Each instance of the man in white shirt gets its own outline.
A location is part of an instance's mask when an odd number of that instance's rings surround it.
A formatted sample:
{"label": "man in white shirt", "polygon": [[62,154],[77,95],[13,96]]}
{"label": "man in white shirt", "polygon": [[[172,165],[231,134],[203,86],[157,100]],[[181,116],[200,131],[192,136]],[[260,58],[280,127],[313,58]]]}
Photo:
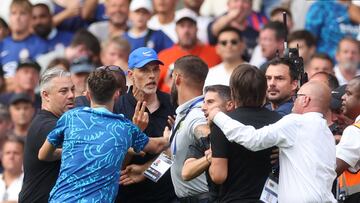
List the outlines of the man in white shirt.
{"label": "man in white shirt", "polygon": [[338,62],[334,68],[335,76],[336,76],[338,80],[340,85],[343,85],[348,83],[351,79],[360,74],[359,66],[360,62],[360,48],[359,43],[360,42],[355,39],[345,37],[347,38],[344,38],[339,42],[336,54],[336,59]]}
{"label": "man in white shirt", "polygon": [[155,30],[162,30],[174,43],[178,43],[178,38],[176,33],[175,30],[175,12],[177,0],[170,0],[166,1],[158,0],[154,0],[153,3],[154,8],[156,14],[152,16],[152,18],[148,21],[147,26],[148,24],[148,28]]}
{"label": "man in white shirt", "polygon": [[246,46],[242,37],[241,33],[237,28],[228,27],[221,30],[217,38],[216,52],[221,58],[223,62],[209,69],[209,72],[205,81],[204,87],[212,85],[220,85],[218,84],[229,86],[230,77],[234,69],[244,62],[242,56]]}
{"label": "man in white shirt", "polygon": [[21,138],[13,136],[15,137],[10,137],[6,140],[2,146],[2,152],[1,159],[4,170],[2,174],[0,174],[0,202],[18,202],[18,195],[21,189],[24,175],[22,168],[24,148],[24,142]]}
{"label": "man in white shirt", "polygon": [[274,124],[256,130],[251,126],[246,126],[239,122],[232,119],[217,109],[209,113],[209,117],[223,132],[229,141],[235,142],[242,145],[253,152],[275,146],[279,147],[280,153],[279,157],[281,170],[279,175],[278,202],[336,202],[331,191],[332,183],[336,176],[335,169],[335,142],[332,134],[327,125],[324,115],[329,107],[331,98],[330,89],[324,84],[315,81],[311,81],[302,86],[298,92],[293,109],[293,113],[285,116],[280,120]]}
{"label": "man in white shirt", "polygon": [[[336,171],[338,175],[343,174],[343,175],[339,177],[340,186],[340,190],[346,192],[342,195],[346,195],[346,202],[358,202],[360,195],[360,190],[358,189],[353,190],[351,187],[355,188],[355,187],[360,185],[359,179],[360,173],[358,173],[360,166],[360,76],[356,76],[355,78],[350,81],[346,87],[345,93],[342,98],[343,102],[342,104],[343,110],[344,115],[356,121],[354,124],[347,127],[343,132],[340,142],[336,148],[336,160],[337,166]],[[351,185],[347,184],[345,185],[349,188],[343,190],[344,186],[342,180],[344,179],[348,184],[351,179]]]}

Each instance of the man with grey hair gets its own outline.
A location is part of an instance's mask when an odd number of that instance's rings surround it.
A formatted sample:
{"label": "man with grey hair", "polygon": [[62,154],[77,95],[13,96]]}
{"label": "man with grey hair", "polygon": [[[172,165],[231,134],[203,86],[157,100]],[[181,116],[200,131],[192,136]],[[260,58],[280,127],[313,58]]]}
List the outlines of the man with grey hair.
{"label": "man with grey hair", "polygon": [[47,135],[53,130],[59,117],[66,111],[74,107],[74,90],[75,88],[70,77],[70,73],[58,68],[55,68],[45,71],[40,80],[40,91],[42,102],[41,110],[37,113],[30,126],[26,141],[24,152],[24,177],[22,189],[19,195],[19,202],[48,202],[49,194],[57,179],[60,166],[61,150],[57,150],[58,157],[51,162],[40,161],[38,158],[38,153],[40,148],[46,139]]}

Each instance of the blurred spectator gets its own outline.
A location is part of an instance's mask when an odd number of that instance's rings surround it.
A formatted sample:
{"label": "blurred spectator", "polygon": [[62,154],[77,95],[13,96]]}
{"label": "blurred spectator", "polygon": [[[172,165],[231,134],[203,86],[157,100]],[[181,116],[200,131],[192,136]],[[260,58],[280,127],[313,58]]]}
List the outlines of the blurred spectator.
{"label": "blurred spectator", "polygon": [[20,138],[15,136],[11,136],[6,140],[2,146],[2,150],[1,159],[4,170],[2,174],[0,174],[0,201],[4,203],[11,202],[18,202],[18,196],[21,189],[24,175],[22,168],[23,159],[24,155],[24,141]]}
{"label": "blurred spectator", "polygon": [[58,30],[57,28],[53,27],[52,19],[52,15],[54,11],[54,9],[51,1],[47,0],[30,0],[33,6],[32,11],[32,28],[34,33],[46,41],[48,45],[48,51],[52,51],[58,48],[63,48],[69,45],[73,36],[73,34],[69,32],[63,31]]}
{"label": "blurred spectator", "polygon": [[38,57],[37,60],[44,70],[52,60],[56,58],[63,58],[67,59],[72,64],[73,60],[81,57],[88,57],[92,64],[99,65],[100,63],[100,54],[101,48],[98,40],[95,36],[85,29],[81,29],[76,32],[74,36],[70,45],[64,49],[58,49]]}
{"label": "blurred spectator", "polygon": [[315,74],[318,72],[326,72],[334,75],[334,68],[333,70],[334,65],[332,59],[327,54],[323,53],[315,53],[310,59],[309,63],[305,66],[305,70],[308,75],[308,78],[310,78]]}
{"label": "blurred spectator", "polygon": [[19,93],[25,93],[29,95],[32,101],[34,106],[36,109],[40,109],[41,105],[41,99],[39,94],[35,93],[35,89],[38,85],[40,72],[40,65],[35,62],[29,60],[25,60],[20,62],[16,70],[15,77],[13,78],[14,90],[11,92],[0,95],[0,102],[4,104],[9,105],[10,100],[14,94]]}
{"label": "blurred spectator", "polygon": [[284,58],[275,58],[269,62],[265,72],[265,74],[267,81],[267,95],[266,97],[269,103],[265,106],[270,110],[275,111],[283,116],[291,113],[294,103],[292,97],[295,93],[298,87],[298,83],[297,76],[294,70],[293,65],[290,61]]}
{"label": "blurred spectator", "polygon": [[208,31],[207,33],[207,28],[209,24],[212,20],[212,18],[208,16],[204,16],[200,14],[200,10],[202,3],[203,5],[204,0],[185,0],[183,1],[184,5],[184,8],[176,11],[175,15],[179,15],[177,13],[182,12],[182,10],[186,9],[191,10],[196,13],[197,17],[197,24],[198,28],[197,35],[198,39],[203,43],[207,44],[209,42]]}
{"label": "blurred spectator", "polygon": [[211,44],[216,43],[216,37],[222,28],[230,26],[239,29],[242,33],[246,44],[248,55],[251,56],[253,50],[257,43],[258,33],[263,26],[267,23],[266,17],[253,11],[252,10],[252,0],[228,0],[228,12],[224,15],[218,18],[212,23],[210,24],[208,29],[209,33],[209,39]]}
{"label": "blurred spectator", "polygon": [[35,111],[32,100],[31,100],[30,96],[24,93],[20,93],[18,94],[14,94],[11,98],[9,104],[9,110],[12,122],[13,122],[13,134],[17,136],[23,137],[27,136],[29,127],[34,115]]}
{"label": "blurred spectator", "polygon": [[70,69],[70,64],[68,60],[64,58],[56,58],[51,61],[50,62],[46,68],[46,69],[50,69],[56,67],[64,69],[65,71],[69,71]]}
{"label": "blurred spectator", "polygon": [[130,6],[130,10],[129,19],[132,25],[128,31],[124,33],[123,37],[128,41],[131,46],[131,51],[141,47],[148,47],[154,49],[158,53],[164,49],[171,47],[173,44],[172,40],[165,34],[160,30],[156,30],[148,29],[147,24],[153,12],[152,1],[150,0],[132,0]]}
{"label": "blurred spectator", "polygon": [[10,134],[11,130],[13,126],[13,123],[12,123],[8,107],[6,105],[0,104],[0,146],[2,146],[8,134]]}
{"label": "blurred spectator", "polygon": [[98,22],[94,23],[89,26],[88,30],[98,38],[98,40],[102,42],[109,38],[115,37],[117,36],[121,36],[128,28],[127,22],[129,13],[129,0],[106,0],[105,3],[105,12],[108,17],[107,21]]}
{"label": "blurred spectator", "polygon": [[1,18],[0,19],[0,42],[10,34],[10,30],[7,23]]}
{"label": "blurred spectator", "polygon": [[101,59],[101,63],[104,65],[116,65],[123,69],[123,71],[127,71],[128,69],[128,59],[130,52],[130,45],[127,40],[124,39],[119,37],[114,37],[106,40],[102,43],[101,56],[100,54]]}
{"label": "blurred spectator", "polygon": [[315,53],[316,49],[316,41],[312,34],[309,31],[305,30],[296,30],[298,31],[291,32],[289,36],[288,37],[288,47],[291,48],[299,48],[299,56],[303,58],[304,66],[307,66],[313,54]]}
{"label": "blurred spectator", "polygon": [[48,49],[45,41],[35,35],[31,34],[31,20],[32,6],[29,1],[19,0],[15,0],[11,3],[10,12],[10,22],[9,24],[11,32],[11,36],[4,39],[0,44],[0,50],[1,54],[0,59],[0,63],[3,64],[3,68],[6,73],[5,76],[8,77],[14,76],[15,71],[19,60],[30,59],[35,59],[39,55],[45,53]]}
{"label": "blurred spectator", "polygon": [[336,57],[337,63],[334,68],[335,75],[339,81],[340,85],[346,84],[353,78],[357,75],[360,75],[360,42],[355,39],[346,37],[340,40],[338,46],[336,53]]}
{"label": "blurred spectator", "polygon": [[80,0],[53,0],[54,6],[53,25],[61,30],[65,31],[74,32],[82,28],[86,28],[91,22],[105,20],[104,9],[103,4],[98,4],[98,0],[88,0],[84,1]]}
{"label": "blurred spectator", "polygon": [[292,31],[294,22],[293,23],[292,13],[287,9],[283,7],[276,7],[271,11],[270,16],[270,20],[273,21],[284,22],[283,19],[283,12],[286,12],[287,20],[287,28],[289,32]]}
{"label": "blurred spectator", "polygon": [[170,76],[172,71],[173,63],[179,58],[186,55],[192,55],[197,56],[207,63],[208,67],[212,67],[220,63],[221,59],[216,53],[215,48],[209,45],[205,45],[199,42],[197,38],[197,34],[196,14],[189,10],[183,10],[182,14],[178,13],[176,17],[176,32],[178,36],[179,40],[177,44],[170,48],[166,49],[159,53],[159,58],[164,64],[163,68],[161,69],[159,85],[159,89],[165,92],[170,92],[171,80]]}
{"label": "blurred spectator", "polygon": [[5,74],[1,65],[0,66],[0,94],[5,93],[7,90],[6,81],[4,77]]}
{"label": "blurred spectator", "polygon": [[[352,36],[354,39],[359,33],[359,22],[355,22],[351,21],[348,11],[348,4],[352,3],[349,1],[342,1],[318,1],[313,4],[308,11],[306,18],[306,23],[305,28],[311,32],[317,39],[317,52],[328,53],[334,61],[336,53],[336,48],[341,39],[345,36]],[[341,85],[343,83],[340,81]]]}
{"label": "blurred spectator", "polygon": [[89,75],[95,68],[95,66],[85,57],[81,57],[79,58],[74,60],[70,67],[71,79],[75,87],[75,97],[79,96],[83,96],[85,95],[86,85],[87,79]]}
{"label": "blurred spectator", "polygon": [[150,29],[157,30],[161,30],[175,43],[179,42],[178,41],[178,37],[175,31],[175,11],[178,0],[153,0],[153,4],[155,12],[155,13],[148,22],[148,26]]}
{"label": "blurred spectator", "polygon": [[217,39],[216,52],[221,58],[223,62],[209,69],[209,71],[205,81],[204,87],[211,85],[216,85],[220,84],[224,85],[229,86],[230,77],[234,69],[241,64],[244,63],[242,56],[246,46],[243,40],[241,33],[237,28],[227,27],[220,31]]}
{"label": "blurred spectator", "polygon": [[309,81],[319,81],[324,83],[332,90],[333,90],[339,87],[339,83],[336,77],[332,74],[325,72],[317,72],[309,78]]}
{"label": "blurred spectator", "polygon": [[282,24],[284,23],[270,21],[268,24],[266,24],[260,32],[259,43],[261,50],[261,57],[257,56],[258,55],[253,55],[250,61],[250,64],[254,65],[262,69],[266,66],[266,62],[272,59],[276,56],[277,53],[279,53],[280,57],[283,53],[284,49],[284,43],[286,32],[286,27]]}
{"label": "blurred spectator", "polygon": [[217,0],[204,0],[204,2],[201,7],[200,10],[200,14],[204,16],[209,16],[216,17],[222,15],[227,12],[228,8],[227,5],[228,1],[226,0],[221,1]]}

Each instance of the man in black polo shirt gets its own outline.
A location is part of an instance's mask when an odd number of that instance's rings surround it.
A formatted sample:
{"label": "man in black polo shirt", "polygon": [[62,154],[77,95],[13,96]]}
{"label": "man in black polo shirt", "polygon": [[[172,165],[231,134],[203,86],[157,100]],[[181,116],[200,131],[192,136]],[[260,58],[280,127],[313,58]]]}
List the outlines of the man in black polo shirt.
{"label": "man in black polo shirt", "polygon": [[[157,137],[162,136],[165,127],[167,123],[168,117],[175,114],[174,109],[171,104],[169,95],[158,90],[157,88],[160,72],[160,65],[162,62],[158,60],[157,53],[152,49],[144,47],[134,50],[129,57],[129,77],[133,85],[125,95],[121,96],[117,105],[114,109],[123,114],[128,118],[132,119],[137,101],[146,101],[146,105],[149,116],[149,123],[147,127],[144,131],[149,137]],[[170,170],[166,172],[156,184],[143,176],[143,172],[149,167],[157,155],[146,154],[145,156],[139,156],[135,155],[131,157],[130,163],[122,173],[121,179],[121,185],[116,202],[127,203],[147,203],[151,202],[162,203],[170,203],[176,198],[170,175]]]}
{"label": "man in black polo shirt", "polygon": [[66,111],[74,107],[74,90],[75,88],[70,77],[70,73],[58,68],[47,70],[42,76],[40,82],[40,88],[42,103],[41,109],[34,118],[30,126],[26,139],[24,151],[24,176],[23,185],[19,197],[19,202],[26,203],[26,202],[33,203],[44,203],[48,202],[49,194],[57,179],[59,173],[61,154],[61,150],[57,151],[58,158],[51,162],[40,161],[38,158],[38,153],[40,148],[46,139],[49,132],[55,128],[57,120]]}
{"label": "man in black polo shirt", "polygon": [[[270,157],[271,149],[254,152],[248,150],[242,146],[228,141],[220,129],[214,124],[211,129],[210,138],[211,142],[212,156],[211,164],[209,170],[212,180],[216,183],[221,185],[219,195],[219,202],[261,202],[259,199],[266,180],[271,170]],[[264,74],[257,68],[248,64],[242,64],[233,71],[230,81],[230,86],[236,108],[233,112],[229,113],[229,116],[247,125],[251,125],[257,128],[273,123],[280,119],[280,115],[263,107],[265,99],[267,86]]]}

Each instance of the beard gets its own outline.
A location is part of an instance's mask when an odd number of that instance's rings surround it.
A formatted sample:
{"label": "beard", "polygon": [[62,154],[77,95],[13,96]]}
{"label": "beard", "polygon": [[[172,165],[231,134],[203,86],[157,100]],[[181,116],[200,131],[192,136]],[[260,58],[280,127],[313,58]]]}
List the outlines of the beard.
{"label": "beard", "polygon": [[34,30],[36,34],[42,38],[46,39],[50,33],[51,32],[51,28],[50,26],[42,25],[38,25],[34,27]]}
{"label": "beard", "polygon": [[178,106],[178,91],[175,84],[173,83],[171,87],[171,92],[170,96],[171,102],[174,108],[176,109]]}

